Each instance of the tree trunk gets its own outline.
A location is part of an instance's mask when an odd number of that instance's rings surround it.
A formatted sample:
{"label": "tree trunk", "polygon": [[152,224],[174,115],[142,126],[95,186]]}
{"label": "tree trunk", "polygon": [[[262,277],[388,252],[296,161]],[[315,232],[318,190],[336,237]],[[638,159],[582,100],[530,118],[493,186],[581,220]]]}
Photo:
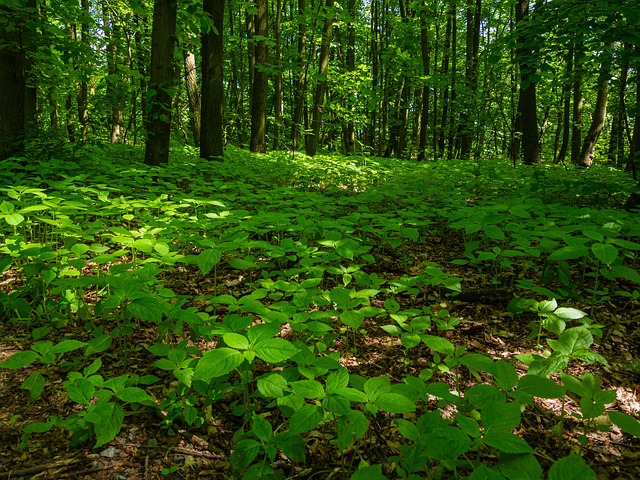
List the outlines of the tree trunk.
{"label": "tree trunk", "polygon": [[[615,165],[619,167],[623,167],[623,161],[625,150],[625,146],[624,135],[626,123],[626,107],[625,94],[627,89],[628,77],[628,72],[630,64],[629,57],[623,53],[623,56],[619,79],[618,90],[617,107],[613,117],[609,142],[608,159]],[[627,45],[624,50],[628,50]]]}
{"label": "tree trunk", "polygon": [[[194,142],[196,148],[200,148],[201,120],[201,100],[197,82],[197,71],[195,55],[188,49],[184,49],[183,52],[185,85],[189,104],[189,108],[191,116],[191,126]],[[207,81],[207,77],[203,75],[203,83]],[[203,0],[203,12],[205,7],[206,0]],[[205,43],[205,39],[203,37],[203,47]],[[202,36],[210,34],[210,32]]]}
{"label": "tree trunk", "polygon": [[583,167],[588,167],[592,165],[595,152],[595,148],[600,135],[604,128],[606,117],[606,110],[607,106],[609,82],[611,74],[611,67],[613,56],[614,45],[610,44],[602,53],[603,59],[600,68],[600,73],[598,79],[598,90],[594,112],[589,130],[584,140],[577,165]]}
{"label": "tree trunk", "polygon": [[151,68],[148,96],[150,97],[149,128],[145,152],[145,165],[158,165],[168,163],[171,127],[172,99],[172,89],[175,77],[174,62],[174,54],[177,8],[177,2],[173,0],[154,0],[152,35]]}
{"label": "tree trunk", "polygon": [[[355,72],[355,46],[356,34],[355,22],[356,14],[356,4],[355,0],[347,0],[347,11],[349,19],[347,27],[347,43],[345,59],[346,68],[347,72]],[[355,149],[355,127],[352,119],[349,119],[344,127],[343,141],[344,151],[347,155],[353,153]],[[352,102],[347,102],[350,106],[349,108],[353,113],[353,106]]]}
{"label": "tree trunk", "polygon": [[274,116],[273,143],[274,149],[280,149],[280,141],[281,129],[284,125],[283,124],[284,105],[283,104],[283,80],[282,51],[282,37],[281,33],[282,11],[282,0],[277,0],[276,5],[276,14],[274,30],[275,40],[276,73],[274,80]]}
{"label": "tree trunk", "polygon": [[572,116],[571,152],[571,162],[576,164],[579,158],[581,147],[582,118],[583,112],[583,96],[582,91],[583,87],[582,80],[582,53],[580,48],[577,44],[574,49],[574,70],[573,93],[572,97],[573,101]]}
{"label": "tree trunk", "polygon": [[266,153],[267,108],[268,86],[268,74],[266,70],[268,67],[268,49],[266,41],[268,34],[267,18],[268,4],[268,0],[256,0],[257,9],[258,9],[255,19],[255,32],[259,39],[255,44],[255,66],[253,74],[253,82],[251,102],[251,129],[250,150],[255,153]]}
{"label": "tree trunk", "polygon": [[200,139],[200,157],[206,159],[222,159],[224,146],[223,131],[224,115],[223,111],[224,101],[223,68],[224,61],[223,48],[224,2],[219,0],[203,0],[203,11],[211,16],[213,23],[213,28],[202,34],[202,125]]}
{"label": "tree trunk", "polygon": [[[103,5],[103,28],[106,40],[106,47],[107,67],[108,75],[106,79],[107,89],[106,87],[107,99],[109,106],[109,119],[108,124],[111,143],[116,144],[121,143],[124,130],[122,87],[120,75],[120,70],[118,67],[118,32],[120,28],[112,20],[109,10],[109,5],[105,2]],[[88,112],[87,107],[87,84],[84,80],[81,84],[81,92],[78,97],[78,108],[81,127],[81,137],[83,142],[86,141]],[[85,35],[83,31],[83,40]]]}
{"label": "tree trunk", "polygon": [[[449,116],[448,112],[449,106],[449,81],[444,82],[442,98],[442,110],[440,127],[438,141],[438,147],[437,152],[438,158],[442,158],[444,156],[447,122]],[[443,79],[447,79],[449,75],[449,68],[451,44],[452,22],[452,15],[447,15],[447,21],[445,33],[444,47],[441,72]]]}
{"label": "tree trunk", "polygon": [[306,74],[307,70],[306,63],[306,33],[307,29],[306,18],[306,0],[298,0],[298,27],[297,50],[297,64],[298,72],[294,89],[294,107],[292,117],[292,147],[294,151],[298,150],[301,142],[303,123],[304,100],[306,88]]}
{"label": "tree trunk", "polygon": [[[430,89],[426,80],[423,80],[421,114],[420,123],[419,148],[417,160],[422,162],[425,158],[427,145],[429,118],[429,109]],[[426,20],[427,13],[424,5],[420,12],[421,40],[421,47],[422,71],[425,79],[430,76],[430,56],[429,33],[429,27]]]}
{"label": "tree trunk", "polygon": [[23,145],[25,121],[25,106],[26,78],[23,71],[24,53],[20,45],[21,37],[20,26],[12,23],[11,19],[18,18],[18,12],[7,6],[0,6],[0,16],[6,18],[7,22],[0,31],[0,93],[0,143],[0,161],[23,152]]}
{"label": "tree trunk", "polygon": [[[536,83],[530,79],[535,73],[533,62],[534,53],[528,48],[528,33],[518,33],[516,55],[520,69],[520,94],[518,115],[520,119],[520,124],[522,135],[522,146],[523,160],[526,165],[532,165],[541,163],[537,118]],[[516,7],[516,31],[522,23],[529,14],[529,0],[518,0]]]}
{"label": "tree trunk", "polygon": [[334,0],[326,0],[326,9],[324,13],[325,17],[319,60],[318,78],[314,95],[314,99],[313,114],[311,126],[311,131],[306,140],[306,154],[312,157],[316,154],[318,144],[324,109],[324,99],[327,87],[327,81],[329,66],[329,52],[332,35],[333,13]]}
{"label": "tree trunk", "polygon": [[[570,80],[573,74],[573,45],[571,45],[567,57],[567,68],[566,66],[567,81],[563,83],[562,98],[563,103],[562,120],[562,139],[559,151],[555,157],[554,162],[564,164],[568,148],[571,124],[571,85]],[[560,128],[560,121],[559,124],[558,128]]]}
{"label": "tree trunk", "polygon": [[469,158],[472,148],[472,134],[474,130],[473,113],[477,91],[478,79],[479,49],[481,10],[482,5],[480,0],[467,0],[466,9],[466,45],[465,58],[466,62],[465,77],[467,99],[461,116],[460,147],[460,154],[461,158],[465,159]]}

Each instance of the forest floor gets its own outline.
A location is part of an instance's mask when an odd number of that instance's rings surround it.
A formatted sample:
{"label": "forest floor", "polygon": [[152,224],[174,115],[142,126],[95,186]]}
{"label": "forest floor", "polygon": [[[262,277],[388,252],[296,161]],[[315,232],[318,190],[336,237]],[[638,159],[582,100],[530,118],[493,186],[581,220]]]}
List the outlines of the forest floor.
{"label": "forest floor", "polygon": [[[53,415],[65,418],[79,409],[61,389],[66,373],[55,364],[47,372],[47,392],[36,402],[29,402],[21,384],[36,368],[0,369],[0,478],[111,479],[207,478],[233,479],[230,462],[234,433],[242,427],[242,419],[232,414],[230,402],[222,401],[213,404],[215,421],[199,430],[177,427],[171,436],[161,425],[163,412],[126,414],[121,432],[108,444],[95,449],[89,444],[71,448],[67,431],[55,429],[34,435],[23,450],[19,448],[23,427],[31,422],[43,421]],[[455,233],[431,237],[425,242],[406,242],[398,249],[388,248],[365,271],[387,281],[416,273],[425,262],[446,265],[448,272],[465,280],[461,295],[442,294],[436,299],[426,290],[417,295],[399,293],[395,298],[403,309],[429,305],[434,311],[445,310],[460,320],[459,326],[439,333],[469,353],[481,353],[495,359],[513,360],[519,354],[540,353],[529,339],[528,323],[536,317],[528,312],[516,317],[506,311],[506,303],[522,293],[506,279],[497,286],[496,277],[469,265],[454,265],[449,262],[463,257],[463,238]],[[640,438],[627,435],[614,425],[601,432],[596,427],[601,418],[590,425],[585,446],[579,440],[586,426],[571,415],[580,411],[577,398],[567,398],[564,404],[558,399],[536,399],[533,407],[524,409],[521,424],[515,432],[535,449],[537,458],[545,470],[559,457],[579,453],[602,479],[640,479]],[[615,409],[636,417],[640,411],[640,376],[634,368],[640,357],[640,300],[611,294],[606,300],[595,304],[592,317],[606,326],[602,338],[597,338],[592,349],[607,359],[608,365],[571,364],[569,373],[579,378],[587,370],[596,374],[604,388],[616,391]],[[383,464],[386,475],[393,475],[394,467],[388,459],[398,454],[403,441],[393,420],[398,416],[382,412],[374,417],[364,439],[340,453],[330,441],[335,434],[321,426],[305,435],[307,457],[305,464],[295,464],[278,455],[273,466],[283,478],[347,480],[361,461]],[[423,343],[409,350],[379,327],[385,322],[377,318],[367,318],[360,332],[338,340],[328,348],[341,353],[341,362],[352,373],[368,378],[387,374],[394,382],[408,375],[416,376],[433,361],[433,353]],[[227,294],[238,297],[253,289],[250,272],[241,273],[220,262],[215,285],[210,274],[203,276],[194,264],[172,268],[163,280],[165,288],[193,297]],[[129,338],[129,354],[104,358],[103,374],[126,372],[142,375],[158,373],[151,365],[157,358],[145,348],[157,341],[156,325],[143,323]],[[29,330],[3,321],[0,325],[0,363],[19,351],[29,348]],[[7,269],[0,276],[0,291],[10,292],[25,282],[19,271]],[[71,321],[64,329],[65,338],[86,338],[85,326]],[[466,371],[460,376],[462,392],[479,381]],[[451,374],[435,373],[439,381],[455,384]],[[372,306],[383,306],[384,294],[371,298]],[[282,338],[294,338],[301,333],[284,330]],[[444,417],[453,415],[448,405],[441,410]],[[416,418],[417,412],[400,415],[408,419]],[[564,410],[563,428],[557,431]],[[520,366],[519,373],[525,374],[525,365]],[[269,418],[277,426],[279,418]]]}

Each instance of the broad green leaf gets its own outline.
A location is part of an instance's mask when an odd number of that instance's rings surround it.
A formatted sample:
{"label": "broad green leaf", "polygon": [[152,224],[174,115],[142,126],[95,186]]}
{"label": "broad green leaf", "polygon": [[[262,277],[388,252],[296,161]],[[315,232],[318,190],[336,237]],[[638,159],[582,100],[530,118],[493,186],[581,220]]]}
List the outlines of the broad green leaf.
{"label": "broad green leaf", "polygon": [[418,438],[420,434],[419,430],[413,422],[400,418],[395,420],[395,423],[398,430],[404,437],[410,440],[415,442]]}
{"label": "broad green leaf", "polygon": [[496,225],[488,225],[483,228],[484,234],[489,238],[493,240],[501,241],[505,239],[505,235],[502,229]]}
{"label": "broad green leaf", "polygon": [[24,216],[18,213],[13,213],[6,215],[4,218],[7,223],[8,224],[12,226],[16,226],[23,222],[25,218],[24,217]]}
{"label": "broad green leaf", "polygon": [[209,273],[221,260],[222,252],[217,248],[211,248],[201,252],[196,258],[196,262],[202,274],[205,275]]}
{"label": "broad green leaf", "polygon": [[126,403],[137,403],[146,404],[153,403],[153,401],[146,391],[138,387],[126,387],[115,394],[121,400]]}
{"label": "broad green leaf", "polygon": [[18,352],[9,357],[4,363],[0,364],[1,368],[13,369],[17,369],[22,368],[29,365],[35,361],[39,356],[35,351],[30,350]]}
{"label": "broad green leaf", "polygon": [[550,254],[548,258],[551,261],[555,261],[573,259],[582,258],[588,254],[588,249],[583,246],[567,246],[554,251]]}
{"label": "broad green leaf", "polygon": [[244,259],[238,258],[233,258],[228,261],[229,266],[236,269],[240,270],[244,270],[252,268],[256,268],[258,266],[251,260]]}
{"label": "broad green leaf", "polygon": [[471,445],[470,437],[458,428],[450,427],[443,428],[437,428],[430,433],[425,440],[425,453],[431,458],[438,460],[453,460],[466,453],[469,449]]}
{"label": "broad green leaf", "polygon": [[363,437],[369,428],[369,422],[364,414],[358,410],[351,410],[348,414],[338,417],[336,424],[337,424],[337,444],[340,451],[344,450],[348,447],[355,441]]}
{"label": "broad green leaf", "polygon": [[316,399],[324,397],[325,393],[323,385],[319,382],[315,380],[301,380],[290,383],[290,385],[294,392],[295,393],[300,396],[307,399]]}
{"label": "broad green leaf", "polygon": [[382,472],[382,465],[377,464],[375,465],[368,465],[360,468],[351,476],[349,480],[386,480],[387,478]]}
{"label": "broad green leaf", "polygon": [[346,310],[341,313],[339,317],[342,322],[346,325],[354,329],[358,329],[364,321],[364,315],[358,311],[354,310]]}
{"label": "broad green leaf", "polygon": [[164,311],[162,302],[157,297],[150,295],[146,295],[146,296],[132,300],[127,307],[127,311],[132,317],[157,323],[161,322]]}
{"label": "broad green leaf", "polygon": [[553,313],[558,316],[564,319],[577,319],[585,317],[586,313],[574,308],[558,307]]}
{"label": "broad green leaf", "polygon": [[640,437],[640,422],[633,417],[625,413],[621,412],[613,411],[609,411],[608,415],[611,421],[617,426],[625,432],[636,437]]}
{"label": "broad green leaf", "polygon": [[401,333],[401,341],[404,346],[408,349],[414,348],[419,345],[422,339],[420,335],[413,333]]}
{"label": "broad green leaf", "polygon": [[481,411],[481,419],[484,427],[485,435],[490,435],[494,431],[508,431],[513,429],[519,425],[520,421],[520,405],[515,402],[508,403],[498,402],[491,402],[484,405]]}
{"label": "broad green leaf", "polygon": [[56,354],[66,353],[75,350],[82,348],[88,344],[82,341],[74,340],[63,340],[57,344],[52,347],[51,351]]}
{"label": "broad green leaf", "polygon": [[284,392],[288,390],[288,382],[283,376],[277,373],[272,373],[258,378],[257,383],[258,390],[265,398],[278,398],[283,396]]}
{"label": "broad green leaf", "polygon": [[382,410],[391,413],[400,414],[415,411],[416,405],[405,396],[398,393],[383,393],[373,402]]}
{"label": "broad green leaf", "polygon": [[485,465],[479,465],[471,474],[468,478],[468,480],[504,480],[505,477],[493,468],[490,468]]}
{"label": "broad green leaf", "polygon": [[298,349],[288,341],[278,338],[270,338],[259,342],[254,346],[253,350],[258,357],[269,363],[278,363],[289,359],[297,353]]}
{"label": "broad green leaf", "polygon": [[305,405],[294,412],[290,420],[290,427],[289,431],[292,433],[301,433],[313,430],[321,423],[324,417],[324,413],[322,409],[316,405]]}
{"label": "broad green leaf", "polygon": [[273,435],[273,429],[270,423],[266,419],[259,415],[253,412],[252,417],[252,431],[258,438],[264,442],[269,442]]}
{"label": "broad green leaf", "polygon": [[623,278],[627,280],[632,281],[640,285],[640,274],[638,271],[626,266],[617,265],[612,267],[611,268],[610,275],[614,278]]}
{"label": "broad green leaf", "polygon": [[45,386],[45,379],[43,375],[38,371],[33,373],[22,382],[21,388],[29,391],[29,397],[31,401],[33,401],[39,398]]}
{"label": "broad green leaf", "polygon": [[585,326],[580,326],[567,329],[560,336],[558,340],[548,339],[547,342],[554,350],[565,355],[570,355],[574,352],[580,350],[588,350],[593,343],[593,336]]}
{"label": "broad green leaf", "polygon": [[430,349],[442,354],[447,355],[454,355],[455,351],[455,347],[449,340],[442,337],[435,336],[431,335],[423,335],[422,337],[423,341]]}
{"label": "broad green leaf", "polygon": [[497,386],[504,391],[509,391],[518,384],[518,374],[513,365],[504,360],[498,360],[494,366],[493,373]]}
{"label": "broad green leaf", "polygon": [[87,379],[80,378],[69,384],[64,383],[67,389],[67,394],[70,399],[75,402],[81,404],[88,405],[95,393],[95,388],[92,382]]}
{"label": "broad green leaf", "polygon": [[498,468],[503,475],[509,479],[526,480],[540,480],[542,477],[542,469],[538,461],[533,454],[505,454],[501,455]]}
{"label": "broad green leaf", "polygon": [[204,353],[196,366],[195,371],[194,379],[209,381],[214,378],[228,374],[240,365],[244,360],[244,356],[237,350],[225,347],[221,347]]}
{"label": "broad green leaf", "polygon": [[560,459],[553,464],[549,470],[548,475],[549,480],[596,480],[597,476],[595,472],[587,465],[581,456],[571,455]]}
{"label": "broad green leaf", "polygon": [[95,448],[108,443],[115,438],[122,428],[124,417],[124,412],[122,406],[116,403],[110,402],[105,402],[96,405],[94,410],[86,414],[85,418],[88,422],[93,423],[96,439]]}
{"label": "broad green leaf", "polygon": [[526,375],[521,377],[518,386],[518,391],[541,398],[562,398],[565,392],[563,387],[559,385],[553,380],[549,378],[536,375]]}
{"label": "broad green leaf", "polygon": [[274,443],[285,456],[298,463],[304,463],[306,460],[306,445],[301,435],[299,434],[295,434],[289,431],[286,431],[275,436]]}
{"label": "broad green leaf", "polygon": [[607,265],[610,265],[618,258],[619,254],[618,249],[614,246],[608,243],[601,243],[597,242],[599,243],[595,243],[590,247],[595,257],[603,263]]}
{"label": "broad green leaf", "polygon": [[488,445],[504,453],[517,454],[534,452],[533,448],[524,440],[511,432],[505,431],[493,430],[483,436],[483,442]]}
{"label": "broad green leaf", "polygon": [[226,345],[229,347],[241,350],[245,350],[249,349],[250,345],[249,340],[243,335],[236,333],[230,332],[223,335],[223,339]]}
{"label": "broad green leaf", "polygon": [[506,396],[496,388],[494,386],[486,384],[478,384],[471,387],[464,393],[464,398],[476,408],[481,409],[485,407],[486,405],[494,403],[504,403],[506,400]]}
{"label": "broad green leaf", "polygon": [[459,360],[462,365],[464,365],[473,370],[494,373],[494,362],[492,359],[485,355],[473,353],[462,355]]}

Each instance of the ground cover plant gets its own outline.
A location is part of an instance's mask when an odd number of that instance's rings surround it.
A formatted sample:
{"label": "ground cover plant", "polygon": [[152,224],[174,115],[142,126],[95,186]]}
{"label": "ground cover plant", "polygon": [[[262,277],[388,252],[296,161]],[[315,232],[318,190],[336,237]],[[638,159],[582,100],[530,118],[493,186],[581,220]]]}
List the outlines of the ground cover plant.
{"label": "ground cover plant", "polygon": [[164,169],[143,166],[141,149],[88,145],[44,162],[9,160],[2,163],[0,329],[0,478],[41,475],[57,478],[330,478],[334,479],[503,478],[636,478],[640,474],[638,413],[640,278],[637,269],[639,218],[620,209],[633,185],[624,174],[610,169],[568,170],[559,165],[518,168],[501,161],[426,163],[364,157],[318,156],[313,159],[286,151],[257,156],[229,147],[225,162],[205,162],[189,149],[181,150]]}

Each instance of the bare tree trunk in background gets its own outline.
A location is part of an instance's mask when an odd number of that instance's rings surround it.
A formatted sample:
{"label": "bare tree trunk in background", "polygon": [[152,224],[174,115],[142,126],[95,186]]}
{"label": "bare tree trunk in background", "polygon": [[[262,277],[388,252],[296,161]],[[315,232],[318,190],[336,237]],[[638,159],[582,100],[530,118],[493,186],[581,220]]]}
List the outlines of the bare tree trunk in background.
{"label": "bare tree trunk in background", "polygon": [[581,142],[583,107],[583,87],[582,76],[583,72],[582,65],[582,52],[580,46],[576,44],[574,50],[574,63],[573,61],[574,71],[573,94],[572,123],[571,146],[571,163],[578,163],[581,147]]}
{"label": "bare tree trunk in background", "polygon": [[[191,115],[191,128],[196,149],[200,147],[201,117],[201,100],[197,82],[197,71],[195,55],[188,49],[184,49],[183,52],[185,85],[189,104],[189,108]],[[203,84],[206,79],[203,75]],[[203,11],[204,7],[205,0],[203,3]]]}
{"label": "bare tree trunk in background", "polygon": [[[571,78],[573,74],[573,51],[574,47],[571,44],[566,58],[567,64],[566,71],[567,79],[563,84],[562,93],[563,109],[561,114],[562,120],[562,139],[559,150],[554,158],[554,162],[559,163],[564,163],[568,149],[570,135],[571,121]],[[560,128],[560,122],[558,122],[558,128]]]}
{"label": "bare tree trunk in background", "polygon": [[306,18],[306,0],[298,0],[298,21],[297,56],[297,64],[298,72],[294,88],[294,108],[292,116],[292,147],[294,151],[298,149],[301,143],[303,124],[302,124],[304,105],[304,99],[306,88],[306,33],[307,29]]}
{"label": "bare tree trunk in background", "polygon": [[580,155],[578,159],[577,165],[583,167],[588,167],[592,165],[595,152],[595,148],[600,135],[603,130],[605,125],[609,83],[611,75],[611,68],[613,57],[614,45],[610,43],[604,50],[602,54],[603,58],[601,63],[598,81],[598,89],[595,107],[589,130],[584,139]]}
{"label": "bare tree trunk in background", "polygon": [[[630,65],[629,57],[622,53],[622,63],[619,78],[617,103],[615,112],[613,116],[609,141],[608,158],[615,166],[624,167],[625,142],[624,135],[627,117],[625,96],[628,85],[628,73]],[[625,45],[624,49],[629,51],[629,47]]]}
{"label": "bare tree trunk in background", "polygon": [[281,33],[282,11],[282,0],[277,0],[276,5],[276,15],[274,31],[275,39],[276,43],[275,48],[276,66],[276,72],[274,80],[274,116],[273,141],[274,149],[280,149],[280,133],[283,126],[283,116],[284,112],[283,97],[283,78],[282,55],[282,37]]}
{"label": "bare tree trunk in background", "polygon": [[253,82],[251,102],[251,115],[252,119],[251,128],[250,151],[256,153],[266,153],[267,109],[268,85],[268,74],[266,70],[268,66],[268,49],[266,39],[268,35],[267,17],[268,7],[268,0],[256,0],[256,4],[258,8],[258,12],[255,18],[255,34],[260,38],[255,44],[255,66],[253,76]]}
{"label": "bare tree trunk in background", "polygon": [[329,52],[332,35],[333,12],[334,0],[326,0],[325,20],[319,58],[319,63],[318,78],[314,95],[313,115],[310,132],[306,139],[306,151],[307,155],[312,156],[316,155],[324,109],[324,99],[327,87],[327,79],[329,67]]}
{"label": "bare tree trunk in background", "polygon": [[[426,81],[423,80],[422,95],[422,105],[421,120],[419,140],[419,149],[417,159],[419,161],[424,161],[426,152],[429,120],[429,110],[430,88]],[[430,26],[428,25],[426,20],[427,12],[425,11],[426,7],[423,1],[422,9],[420,11],[421,39],[421,55],[423,71],[423,75],[426,79],[430,73],[430,56],[429,33]]]}

